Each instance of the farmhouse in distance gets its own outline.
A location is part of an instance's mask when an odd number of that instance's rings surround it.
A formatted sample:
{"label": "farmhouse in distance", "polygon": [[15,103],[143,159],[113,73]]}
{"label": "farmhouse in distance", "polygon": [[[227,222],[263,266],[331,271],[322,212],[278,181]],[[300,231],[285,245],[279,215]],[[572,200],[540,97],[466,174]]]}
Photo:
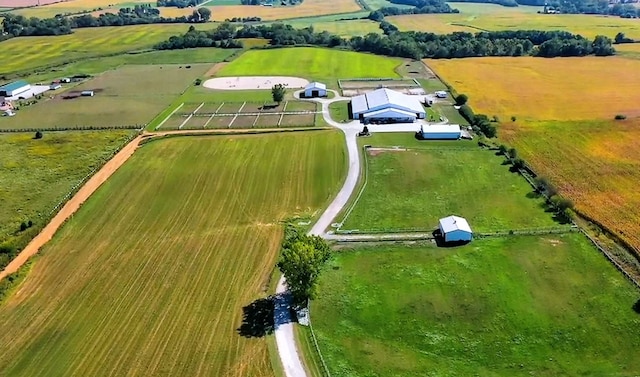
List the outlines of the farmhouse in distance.
{"label": "farmhouse in distance", "polygon": [[352,119],[356,119],[365,124],[396,123],[411,123],[416,121],[416,119],[424,119],[426,114],[425,110],[418,99],[386,88],[382,88],[364,94],[353,97],[349,105],[349,109]]}

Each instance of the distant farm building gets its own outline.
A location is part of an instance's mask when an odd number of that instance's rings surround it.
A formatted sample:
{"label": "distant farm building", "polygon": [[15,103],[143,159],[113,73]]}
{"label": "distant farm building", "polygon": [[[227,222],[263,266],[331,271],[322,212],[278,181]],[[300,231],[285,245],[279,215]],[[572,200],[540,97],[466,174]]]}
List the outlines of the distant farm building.
{"label": "distant farm building", "polygon": [[447,98],[447,92],[445,91],[436,91],[435,94],[437,98]]}
{"label": "distant farm building", "polygon": [[460,126],[456,124],[435,124],[433,125],[427,125],[421,126],[420,132],[420,138],[426,140],[457,140],[461,138],[462,132]]}
{"label": "distant farm building", "polygon": [[466,219],[456,216],[449,216],[439,220],[439,230],[445,242],[467,242],[472,241],[473,233]]}
{"label": "distant farm building", "polygon": [[94,91],[92,90],[86,90],[81,92],[81,96],[89,97],[93,97],[94,95]]}
{"label": "distant farm building", "polygon": [[408,95],[385,88],[381,88],[358,96],[353,97],[349,105],[351,117],[359,120],[365,124],[396,123],[409,123],[413,122],[417,119],[425,119],[426,112],[419,99]]}
{"label": "distant farm building", "polygon": [[31,85],[24,81],[20,80],[0,86],[0,96],[8,97],[12,97],[28,91],[31,89]]}
{"label": "distant farm building", "polygon": [[61,88],[61,85],[58,83],[54,83],[56,84],[51,84],[50,86],[50,90],[56,90]]}
{"label": "distant farm building", "polygon": [[316,82],[311,82],[305,87],[304,92],[304,97],[308,98],[321,97],[326,97],[327,95],[326,85],[322,83]]}

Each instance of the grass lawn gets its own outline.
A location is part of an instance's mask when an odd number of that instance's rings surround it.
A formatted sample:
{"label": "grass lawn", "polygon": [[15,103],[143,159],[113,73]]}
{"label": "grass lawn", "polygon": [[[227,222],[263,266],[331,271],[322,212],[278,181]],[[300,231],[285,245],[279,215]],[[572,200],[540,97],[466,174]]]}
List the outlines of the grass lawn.
{"label": "grass lawn", "polygon": [[334,80],[340,78],[375,78],[398,77],[394,69],[402,63],[402,59],[385,57],[362,53],[323,48],[302,47],[304,48],[290,48],[248,51],[233,61],[218,72],[219,76],[275,75],[280,75],[301,77],[313,80]]}
{"label": "grass lawn", "polygon": [[501,138],[517,149],[522,157],[535,168],[536,172],[548,178],[559,190],[561,194],[574,202],[577,210],[596,220],[640,251],[640,194],[637,188],[640,177],[640,118],[623,121],[559,122],[511,123],[501,126]]}
{"label": "grass lawn", "polygon": [[[26,129],[31,128],[70,128],[86,126],[100,127],[138,125],[146,124],[166,107],[198,77],[202,75],[211,66],[207,64],[193,65],[189,69],[175,65],[125,66],[102,74],[63,92],[56,92],[54,100],[47,98],[34,105],[21,107],[16,116],[0,118],[0,128]],[[78,92],[84,90],[95,90],[95,97],[79,97]],[[75,92],[77,97],[70,99],[64,99]],[[16,104],[21,105],[19,100]]]}
{"label": "grass lawn", "polygon": [[[152,25],[143,25],[116,27],[87,28],[74,30],[73,34],[60,36],[25,37],[13,38],[0,43],[0,57],[4,62],[0,70],[0,74],[4,75],[16,72],[28,72],[36,68],[72,62],[83,59],[121,53],[148,48],[175,35],[185,33],[190,25],[182,24],[154,24]],[[198,28],[210,28],[210,25],[201,25],[194,25]]]}
{"label": "grass lawn", "polygon": [[[476,112],[491,115],[498,115],[503,121],[514,115],[519,119],[538,120],[577,120],[612,119],[617,113],[632,116],[640,115],[637,104],[640,99],[637,89],[640,84],[640,76],[633,74],[640,69],[640,60],[615,57],[604,58],[600,57],[563,58],[548,59],[531,57],[511,58],[492,58],[456,59],[430,59],[425,62],[460,93],[469,95],[469,103]],[[613,65],[616,69],[610,70]]]}
{"label": "grass lawn", "polygon": [[362,36],[371,33],[375,33],[382,34],[382,31],[379,27],[379,23],[369,20],[365,20],[361,19],[353,20],[327,21],[328,22],[316,21],[312,18],[308,19],[302,19],[298,21],[287,22],[296,28],[300,28],[312,26],[315,32],[326,31],[346,38],[356,36]]}
{"label": "grass lawn", "polygon": [[613,16],[561,14],[562,15],[548,15],[535,13],[540,7],[526,7],[520,6],[512,8],[489,4],[468,4],[452,3],[449,5],[462,11],[457,14],[427,14],[394,16],[388,17],[387,21],[393,23],[402,31],[416,31],[431,32],[439,34],[451,33],[457,31],[471,32],[473,33],[484,30],[494,31],[503,30],[559,30],[571,32],[592,39],[597,35],[604,35],[613,39],[618,32],[622,32],[630,38],[640,38],[640,25],[633,19],[625,19]]}
{"label": "grass lawn", "polygon": [[313,215],[333,197],[344,176],[346,164],[341,135],[338,131],[242,136],[179,137],[152,142],[144,146],[93,195],[43,250],[19,290],[0,307],[0,370],[10,376],[104,376],[108,375],[181,376],[273,376],[265,338],[246,338],[237,331],[242,322],[243,308],[262,295],[268,286],[282,236],[281,221],[293,215]]}
{"label": "grass lawn", "polygon": [[438,248],[428,243],[411,247],[395,245],[339,252],[321,278],[318,299],[312,302],[311,311],[320,348],[332,374],[338,376],[531,376],[635,376],[640,367],[637,351],[640,346],[640,315],[632,309],[640,297],[639,292],[596,251],[581,234],[572,233],[553,237],[514,237],[477,240],[466,246],[455,248]]}
{"label": "grass lawn", "polygon": [[[133,131],[90,131],[81,133],[63,132],[46,132],[41,140],[33,140],[34,133],[0,134],[0,182],[5,182],[0,187],[0,197],[2,201],[0,209],[0,244],[5,242],[22,247],[42,228],[49,219],[52,210],[86,175],[106,161],[127,139]],[[34,223],[34,227],[23,232],[19,232],[20,224],[30,220]],[[0,253],[0,270],[8,263],[6,256]]]}
{"label": "grass lawn", "polygon": [[[436,229],[439,218],[454,214],[467,218],[472,228],[478,232],[505,231],[516,229],[557,226],[551,215],[543,211],[544,203],[541,199],[532,198],[532,189],[522,177],[509,171],[509,166],[500,165],[505,159],[491,151],[479,149],[475,143],[462,141],[450,142],[427,141],[417,142],[410,134],[398,134],[406,137],[407,141],[393,144],[412,148],[407,151],[368,151],[367,185],[353,211],[344,222],[343,230],[369,230]],[[375,147],[389,143],[383,134],[381,143],[377,142],[377,134],[360,142]]]}
{"label": "grass lawn", "polygon": [[338,122],[349,121],[349,116],[348,107],[349,101],[338,101],[330,104],[329,109],[330,115],[333,120]]}

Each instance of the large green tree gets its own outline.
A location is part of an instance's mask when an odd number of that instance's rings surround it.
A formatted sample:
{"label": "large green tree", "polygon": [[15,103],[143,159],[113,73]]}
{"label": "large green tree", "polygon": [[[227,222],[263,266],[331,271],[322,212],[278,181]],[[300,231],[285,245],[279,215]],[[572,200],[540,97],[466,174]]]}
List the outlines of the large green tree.
{"label": "large green tree", "polygon": [[284,85],[282,84],[277,84],[272,87],[272,96],[274,101],[278,103],[278,106],[284,99],[286,89]]}
{"label": "large green tree", "polygon": [[308,299],[314,298],[317,282],[323,267],[331,256],[331,250],[328,244],[321,237],[302,234],[294,228],[288,227],[285,239],[283,243],[281,255],[277,265],[280,270],[286,278],[289,290],[292,294],[294,305],[299,306],[304,306]]}

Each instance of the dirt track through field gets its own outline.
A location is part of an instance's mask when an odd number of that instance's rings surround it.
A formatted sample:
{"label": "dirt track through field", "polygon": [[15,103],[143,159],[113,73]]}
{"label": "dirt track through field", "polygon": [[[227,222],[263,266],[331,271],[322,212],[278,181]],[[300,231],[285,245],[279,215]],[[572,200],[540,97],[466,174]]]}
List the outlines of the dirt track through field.
{"label": "dirt track through field", "polygon": [[77,211],[80,207],[111,175],[131,157],[142,139],[142,136],[138,136],[125,146],[94,175],[80,189],[62,208],[42,230],[6,267],[0,274],[0,281],[8,275],[17,271],[29,258],[37,253],[43,245],[49,241],[64,222]]}

